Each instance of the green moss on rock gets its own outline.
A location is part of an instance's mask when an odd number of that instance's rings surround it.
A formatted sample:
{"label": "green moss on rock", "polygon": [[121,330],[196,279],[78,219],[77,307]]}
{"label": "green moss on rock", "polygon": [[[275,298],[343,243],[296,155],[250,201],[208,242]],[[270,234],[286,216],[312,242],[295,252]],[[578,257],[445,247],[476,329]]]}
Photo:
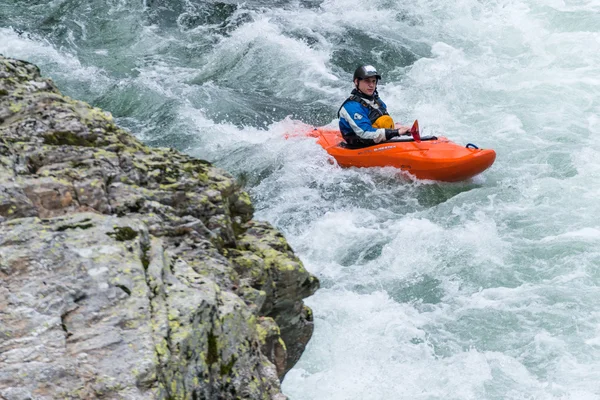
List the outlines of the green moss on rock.
{"label": "green moss on rock", "polygon": [[44,143],[51,145],[69,145],[73,146],[94,147],[95,143],[94,142],[96,138],[95,136],[91,136],[91,140],[78,135],[73,132],[67,131],[59,131],[44,135]]}
{"label": "green moss on rock", "polygon": [[232,355],[229,362],[221,365],[220,372],[222,376],[230,375],[231,372],[236,361],[235,357]]}
{"label": "green moss on rock", "polygon": [[206,357],[206,363],[210,365],[214,364],[214,363],[218,362],[219,358],[217,342],[217,339],[212,330],[208,333],[207,337],[208,345],[208,351]]}
{"label": "green moss on rock", "polygon": [[115,227],[114,232],[110,232],[106,235],[113,237],[115,240],[120,241],[126,241],[135,239],[138,235],[138,232],[133,229],[129,227]]}
{"label": "green moss on rock", "polygon": [[56,228],[56,231],[62,232],[71,229],[80,229],[85,230],[93,227],[94,225],[91,223],[83,223],[86,221],[82,221],[81,223],[62,225]]}
{"label": "green moss on rock", "polygon": [[146,243],[142,243],[141,246],[142,253],[141,258],[142,264],[144,268],[144,270],[147,270],[149,266],[150,262],[149,252],[150,250],[150,245]]}

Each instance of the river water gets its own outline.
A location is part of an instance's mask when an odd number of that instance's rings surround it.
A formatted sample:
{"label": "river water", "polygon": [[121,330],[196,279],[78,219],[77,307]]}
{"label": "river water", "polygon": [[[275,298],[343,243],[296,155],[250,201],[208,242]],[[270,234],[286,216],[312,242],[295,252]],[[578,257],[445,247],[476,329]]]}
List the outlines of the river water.
{"label": "river water", "polygon": [[[309,270],[321,279],[322,289],[306,301],[314,310],[315,333],[300,361],[283,381],[283,390],[292,400],[423,399],[600,399],[600,141],[600,0],[414,0],[406,2],[387,0],[252,0],[240,3],[230,1],[86,0],[23,1],[0,0],[0,54],[34,62],[68,94],[111,112],[122,125],[151,146],[171,146],[227,169],[245,185],[257,207],[256,218],[267,220],[282,230]],[[470,181],[459,183],[411,182],[391,169],[341,169],[329,163],[326,153],[310,138],[283,139],[284,133],[335,123],[336,110],[352,88],[351,73],[359,63],[373,63],[384,76],[378,90],[396,120],[409,123],[418,118],[424,134],[444,135],[458,143],[496,149],[498,159],[491,169]]]}

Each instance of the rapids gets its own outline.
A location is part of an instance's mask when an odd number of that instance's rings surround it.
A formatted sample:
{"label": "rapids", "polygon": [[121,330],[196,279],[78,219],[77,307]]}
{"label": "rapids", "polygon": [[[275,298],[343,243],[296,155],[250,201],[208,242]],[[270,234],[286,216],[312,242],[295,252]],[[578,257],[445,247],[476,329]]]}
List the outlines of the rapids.
{"label": "rapids", "polygon": [[[174,147],[227,169],[243,183],[257,206],[256,218],[268,220],[282,230],[309,270],[321,279],[322,289],[306,301],[314,311],[315,333],[302,358],[283,381],[283,390],[292,400],[465,399],[600,399],[600,249],[600,117],[600,2],[596,0],[463,0],[454,1],[264,0],[235,1],[81,0],[28,1],[0,0],[0,54],[33,62],[67,94],[111,112],[119,123],[150,145]],[[309,138],[283,139],[284,133],[336,122],[334,114],[351,88],[351,73],[359,63],[373,63],[384,76],[378,90],[396,120],[409,123],[417,117],[425,134],[443,134],[458,143],[472,143],[497,150],[496,164],[482,175],[463,183],[411,182],[392,169],[342,170],[329,163],[326,153]]]}

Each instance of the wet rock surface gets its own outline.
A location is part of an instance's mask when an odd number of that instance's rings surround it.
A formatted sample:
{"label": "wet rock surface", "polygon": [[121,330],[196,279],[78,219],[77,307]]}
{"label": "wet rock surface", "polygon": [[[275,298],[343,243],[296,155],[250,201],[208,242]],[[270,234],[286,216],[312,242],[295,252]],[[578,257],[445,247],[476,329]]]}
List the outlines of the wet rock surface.
{"label": "wet rock surface", "polygon": [[252,202],[227,172],[173,150],[148,148],[116,125],[108,113],[62,95],[51,81],[42,77],[36,65],[0,56],[0,399],[126,399],[285,399],[278,383],[299,358],[313,331],[312,312],[301,301],[318,289],[318,280],[306,271],[281,234],[267,223],[253,220]]}

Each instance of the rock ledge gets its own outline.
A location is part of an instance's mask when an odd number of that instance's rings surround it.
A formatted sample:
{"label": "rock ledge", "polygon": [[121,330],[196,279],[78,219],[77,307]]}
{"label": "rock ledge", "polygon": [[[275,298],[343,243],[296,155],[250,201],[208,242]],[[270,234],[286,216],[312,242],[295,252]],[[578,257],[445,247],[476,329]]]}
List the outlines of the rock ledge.
{"label": "rock ledge", "polygon": [[313,331],[312,312],[301,300],[316,291],[319,281],[306,271],[281,234],[269,224],[252,220],[253,208],[247,194],[239,190],[233,178],[224,171],[170,149],[150,149],[116,125],[108,113],[62,95],[51,80],[42,78],[36,65],[0,56],[0,399],[221,399],[284,399],[279,382],[299,358]]}

